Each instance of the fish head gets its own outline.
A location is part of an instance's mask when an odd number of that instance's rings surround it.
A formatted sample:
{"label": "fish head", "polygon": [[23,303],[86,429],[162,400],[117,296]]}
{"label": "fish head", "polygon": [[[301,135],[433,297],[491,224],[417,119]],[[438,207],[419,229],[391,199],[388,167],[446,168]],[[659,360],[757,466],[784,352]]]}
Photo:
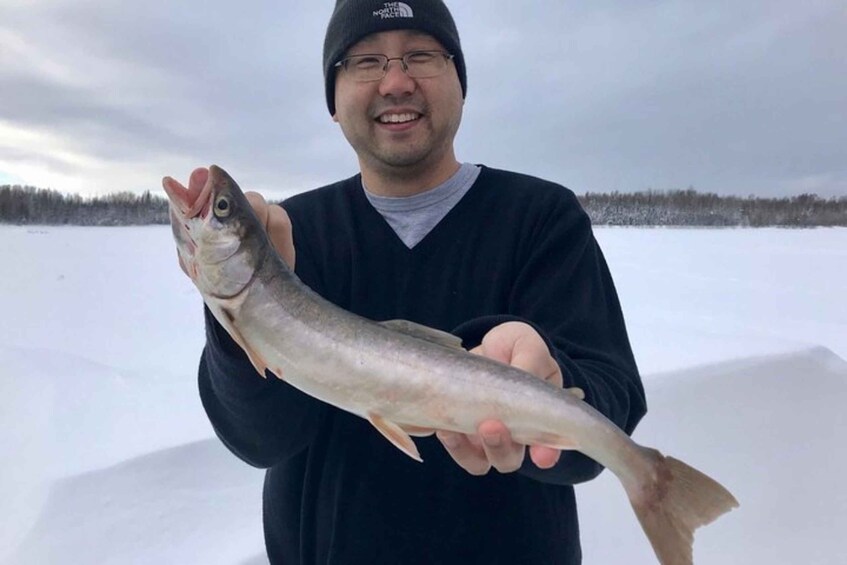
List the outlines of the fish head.
{"label": "fish head", "polygon": [[251,205],[237,184],[223,169],[213,165],[206,169],[200,168],[193,172],[187,188],[168,176],[163,179],[163,186],[169,198],[169,211],[172,230],[181,263],[204,297],[228,298],[238,295],[249,285],[269,246],[264,228],[256,216]]}

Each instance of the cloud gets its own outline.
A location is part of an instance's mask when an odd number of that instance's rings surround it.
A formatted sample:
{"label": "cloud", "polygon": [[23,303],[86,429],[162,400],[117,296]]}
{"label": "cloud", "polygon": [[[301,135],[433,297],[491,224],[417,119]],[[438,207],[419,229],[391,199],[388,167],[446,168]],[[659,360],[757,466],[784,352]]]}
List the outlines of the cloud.
{"label": "cloud", "polygon": [[[0,88],[4,93],[0,117],[6,126],[0,149],[3,170],[25,178],[52,179],[69,190],[97,191],[157,189],[162,174],[187,175],[194,166],[218,162],[245,170],[242,176],[267,190],[280,190],[293,180],[301,189],[314,184],[318,175],[308,174],[326,162],[314,124],[320,117],[326,137],[337,137],[322,105],[313,102],[322,92],[318,41],[306,57],[290,47],[310,42],[296,38],[299,28],[283,20],[279,3],[268,2],[249,12],[222,5],[212,11],[196,3],[180,12],[164,1],[131,7],[121,2],[41,2],[9,14],[0,12],[0,35],[6,48],[0,58]],[[89,156],[88,162],[66,156],[70,147],[78,157]],[[289,166],[298,161],[309,166]],[[44,174],[32,175],[41,166]],[[168,164],[177,170],[162,170]]]}
{"label": "cloud", "polygon": [[[809,185],[824,195],[847,186],[847,132],[842,102],[847,96],[847,41],[843,37],[847,12],[838,0],[797,3],[781,0],[707,4],[689,1],[565,3],[555,0],[527,4],[496,0],[450,1],[460,30],[470,78],[464,123],[457,142],[459,158],[546,176],[580,192],[589,190],[687,187],[723,192],[785,193]],[[0,10],[0,174],[81,193],[158,189],[161,175],[187,176],[193,167],[215,162],[227,168],[244,185],[277,197],[354,174],[357,160],[325,110],[321,64],[322,40],[333,2],[292,4],[258,0],[245,5],[218,1],[173,3],[160,0],[130,4],[113,0],[5,2]]]}
{"label": "cloud", "polygon": [[[847,179],[844,150],[847,128],[832,126],[832,121],[843,121],[843,100],[847,92],[847,66],[841,56],[847,45],[840,30],[847,21],[844,9],[834,3],[817,3],[801,6],[779,2],[735,6],[683,2],[629,3],[620,6],[602,2],[577,12],[566,5],[547,12],[546,29],[539,24],[524,33],[520,44],[504,42],[483,57],[489,69],[481,78],[486,100],[482,113],[495,119],[482,120],[469,105],[467,114],[473,122],[474,138],[488,140],[484,149],[493,159],[542,170],[579,190],[666,188],[693,185],[706,190],[741,193],[776,190],[781,178],[825,171],[833,178]],[[488,28],[508,28],[516,13],[492,14]],[[522,68],[500,63],[515,48],[525,60]],[[514,147],[531,148],[531,156],[519,155]],[[501,128],[503,122],[523,126]],[[563,23],[555,34],[553,22]]]}

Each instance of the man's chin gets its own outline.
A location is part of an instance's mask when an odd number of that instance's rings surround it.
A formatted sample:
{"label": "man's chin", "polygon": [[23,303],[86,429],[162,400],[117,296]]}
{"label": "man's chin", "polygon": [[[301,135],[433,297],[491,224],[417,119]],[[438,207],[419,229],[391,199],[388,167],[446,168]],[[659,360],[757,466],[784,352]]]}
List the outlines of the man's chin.
{"label": "man's chin", "polygon": [[387,151],[381,151],[375,155],[377,161],[388,167],[395,168],[412,168],[420,165],[426,161],[430,152],[419,148],[399,150]]}

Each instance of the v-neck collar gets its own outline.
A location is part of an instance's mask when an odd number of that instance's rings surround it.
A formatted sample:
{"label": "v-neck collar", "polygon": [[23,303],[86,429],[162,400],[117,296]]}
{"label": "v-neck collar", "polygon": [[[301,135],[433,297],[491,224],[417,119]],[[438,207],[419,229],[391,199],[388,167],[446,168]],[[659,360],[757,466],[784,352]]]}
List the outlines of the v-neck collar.
{"label": "v-neck collar", "polygon": [[448,234],[452,231],[452,227],[456,222],[460,221],[465,209],[477,199],[480,192],[479,186],[484,184],[488,169],[483,165],[477,164],[480,168],[479,174],[474,182],[464,195],[418,243],[411,248],[407,247],[400,237],[382,215],[369,201],[364,191],[360,174],[356,176],[353,189],[354,197],[367,214],[363,221],[373,222],[383,234],[383,239],[397,249],[402,255],[413,256],[426,253],[428,249],[437,244],[438,240],[443,239],[442,233]]}

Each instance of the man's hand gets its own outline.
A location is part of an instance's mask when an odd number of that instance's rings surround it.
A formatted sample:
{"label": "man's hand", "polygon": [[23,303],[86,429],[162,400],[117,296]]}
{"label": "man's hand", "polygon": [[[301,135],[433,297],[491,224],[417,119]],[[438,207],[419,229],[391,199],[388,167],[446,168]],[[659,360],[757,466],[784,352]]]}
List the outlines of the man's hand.
{"label": "man's hand", "polygon": [[256,215],[265,228],[272,243],[281,257],[293,271],[295,263],[295,252],[290,219],[286,211],[279,205],[269,205],[261,194],[254,192],[246,192],[245,196],[250,203]]}
{"label": "man's hand", "polygon": [[[282,258],[293,271],[295,263],[295,252],[290,219],[286,212],[281,206],[268,204],[262,195],[256,192],[246,192],[245,196],[251,205],[257,217],[264,227],[273,245]],[[200,167],[194,170],[190,176],[188,188],[190,194],[199,195],[208,179],[209,174],[208,169]],[[182,270],[188,275],[188,270],[182,259],[178,254],[179,264]]]}
{"label": "man's hand", "polygon": [[[478,435],[466,435],[442,431],[437,432],[437,436],[456,463],[473,475],[484,475],[493,467],[502,473],[514,472],[520,467],[524,459],[526,446],[514,442],[506,426],[498,420],[486,420],[478,426]],[[530,325],[520,322],[507,322],[491,329],[483,339],[481,344],[470,351],[516,367],[545,380],[559,387],[563,385],[562,373],[541,336]],[[530,446],[530,457],[539,468],[546,469],[556,465],[560,455],[559,450],[541,446]]]}

